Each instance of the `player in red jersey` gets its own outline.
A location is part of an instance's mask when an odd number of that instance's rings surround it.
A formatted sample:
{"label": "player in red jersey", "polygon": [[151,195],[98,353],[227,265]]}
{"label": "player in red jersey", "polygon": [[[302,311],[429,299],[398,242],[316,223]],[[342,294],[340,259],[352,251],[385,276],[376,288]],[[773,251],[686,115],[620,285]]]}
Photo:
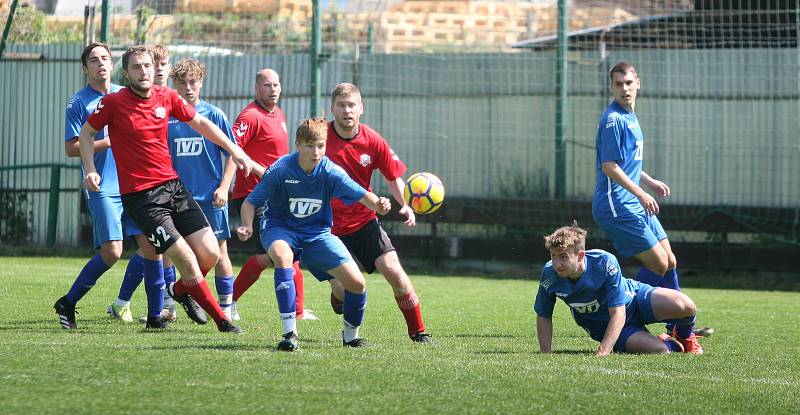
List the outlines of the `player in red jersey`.
{"label": "player in red jersey", "polygon": [[[273,69],[263,69],[256,74],[255,100],[242,110],[235,121],[232,129],[237,143],[253,161],[253,175],[247,176],[238,171],[230,203],[232,218],[237,218],[246,197],[251,193],[268,167],[272,165],[279,157],[288,154],[289,146],[285,116],[277,104],[281,93],[280,77]],[[235,320],[239,318],[236,306],[238,300],[244,292],[258,280],[263,270],[272,265],[269,257],[258,239],[258,232],[254,232],[257,244],[257,254],[249,258],[239,272],[234,283],[232,314]],[[304,294],[303,275],[298,262],[293,263],[294,274],[293,278],[296,289],[296,301],[297,319],[318,320],[312,311],[303,309]],[[263,208],[259,209],[256,217],[262,217]]]}
{"label": "player in red jersey", "polygon": [[[359,184],[372,192],[370,185],[373,171],[379,170],[387,181],[391,194],[401,206],[399,212],[406,217],[405,226],[415,227],[415,215],[403,196],[405,165],[390,147],[386,140],[376,131],[360,122],[363,108],[359,89],[354,84],[343,83],[336,86],[331,93],[331,111],[335,120],[329,124],[326,156],[341,167]],[[388,236],[379,223],[374,211],[354,205],[348,206],[334,198],[331,202],[334,216],[332,233],[340,238],[354,257],[358,259],[365,271],[371,274],[377,269],[391,286],[398,306],[406,321],[409,337],[416,342],[426,343],[430,341],[422,318],[419,300],[410,279],[401,265],[397,254]],[[343,290],[340,284],[332,280],[331,303],[337,313],[343,297]]]}
{"label": "player in red jersey", "polygon": [[[185,307],[190,296],[215,320],[219,331],[239,333],[243,331],[228,320],[209,289],[203,277],[218,261],[219,247],[201,209],[183,185],[172,165],[167,140],[168,121],[170,116],[184,122],[229,153],[233,161],[247,174],[251,169],[250,160],[242,151],[231,143],[222,131],[183,100],[174,90],[153,85],[154,71],[152,54],[146,47],[137,45],[129,48],[122,57],[123,76],[130,82],[128,87],[114,94],[105,95],[82,128],[79,138],[80,150],[85,169],[84,186],[96,192],[102,179],[93,164],[93,138],[97,131],[108,125],[111,146],[117,155],[116,160],[123,205],[159,254],[165,254],[174,262],[181,274],[181,279],[168,288],[170,294]],[[148,315],[147,326],[151,328],[165,328],[166,324],[161,317]],[[190,318],[195,310],[186,309]]]}

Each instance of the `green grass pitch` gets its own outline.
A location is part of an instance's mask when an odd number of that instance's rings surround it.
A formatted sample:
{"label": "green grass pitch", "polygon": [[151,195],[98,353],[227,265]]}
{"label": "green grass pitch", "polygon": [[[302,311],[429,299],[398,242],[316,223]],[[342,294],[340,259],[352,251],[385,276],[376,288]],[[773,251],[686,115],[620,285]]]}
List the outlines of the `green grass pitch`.
{"label": "green grass pitch", "polygon": [[[280,329],[269,270],[240,302],[243,335],[220,334],[211,326],[192,325],[184,315],[165,332],[145,332],[141,324],[125,324],[110,320],[104,311],[116,296],[126,261],[122,261],[102,277],[96,286],[79,304],[78,331],[61,330],[51,305],[65,293],[86,259],[72,258],[0,257],[0,414],[94,413],[99,414],[255,413],[264,414],[422,413],[427,414],[474,413],[534,414],[555,413],[798,413],[800,406],[800,337],[795,314],[800,306],[800,293],[690,288],[685,291],[698,303],[700,324],[714,326],[716,334],[701,341],[707,352],[702,356],[678,355],[654,356],[613,355],[605,358],[594,358],[595,344],[573,323],[563,302],[556,306],[553,355],[539,355],[532,306],[537,285],[536,281],[458,276],[412,276],[422,302],[424,318],[435,343],[428,345],[413,344],[406,336],[405,325],[385,281],[378,275],[368,277],[368,308],[361,334],[374,346],[361,350],[342,348],[340,339],[341,319],[329,310],[327,286],[306,275],[306,307],[314,310],[321,321],[298,321],[302,350],[294,353],[276,352]],[[144,291],[140,286],[131,303],[135,318],[145,313]]]}

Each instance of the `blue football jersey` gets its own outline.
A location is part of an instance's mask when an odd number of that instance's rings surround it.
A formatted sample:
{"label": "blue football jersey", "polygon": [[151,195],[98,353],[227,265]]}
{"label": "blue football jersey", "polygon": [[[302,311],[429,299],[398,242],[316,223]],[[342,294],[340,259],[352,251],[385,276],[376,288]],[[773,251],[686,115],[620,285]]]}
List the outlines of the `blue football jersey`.
{"label": "blue football jersey", "polygon": [[623,216],[644,214],[644,209],[636,196],[604,174],[601,167],[603,162],[615,161],[624,172],[634,183],[639,184],[642,169],[643,151],[643,134],[635,114],[627,111],[615,101],[608,108],[600,120],[596,136],[596,167],[597,175],[596,188],[593,198],[593,217],[598,218],[607,218]]}
{"label": "blue football jersey", "polygon": [[306,236],[310,236],[330,231],[333,219],[330,201],[333,196],[349,205],[362,199],[367,191],[349,177],[343,169],[324,156],[311,174],[307,174],[299,165],[299,153],[295,152],[280,158],[267,170],[259,183],[247,198],[247,201],[257,207],[266,206],[261,224],[262,229],[273,227],[286,228]]}
{"label": "blue football jersey", "polygon": [[[201,207],[212,208],[213,193],[219,186],[223,177],[224,163],[223,154],[228,155],[221,147],[204,137],[187,124],[170,117],[168,131],[168,142],[173,166],[184,184]],[[197,113],[203,115],[223,131],[234,145],[236,144],[228,119],[220,109],[202,100],[196,106]]]}
{"label": "blue football jersey", "polygon": [[[65,125],[64,142],[80,136],[80,132],[88,117],[95,109],[97,104],[104,95],[87,85],[69,99],[65,109]],[[101,177],[100,192],[91,192],[85,189],[83,191],[84,196],[88,199],[120,195],[116,164],[111,149],[101,150],[94,153],[94,162],[96,170]],[[108,128],[105,127],[95,135],[95,140],[102,140],[108,136]],[[114,93],[123,88],[119,85],[111,84],[110,93]],[[86,176],[82,165],[81,172],[81,177]]]}
{"label": "blue football jersey", "polygon": [[629,306],[634,298],[638,287],[636,282],[623,277],[617,259],[611,254],[602,250],[587,250],[585,258],[585,272],[576,282],[558,276],[552,265],[552,260],[546,263],[542,272],[540,284],[535,301],[534,310],[540,316],[551,318],[557,298],[561,298],[570,308],[573,317],[577,324],[583,328],[596,340],[601,340],[610,318],[608,307]]}

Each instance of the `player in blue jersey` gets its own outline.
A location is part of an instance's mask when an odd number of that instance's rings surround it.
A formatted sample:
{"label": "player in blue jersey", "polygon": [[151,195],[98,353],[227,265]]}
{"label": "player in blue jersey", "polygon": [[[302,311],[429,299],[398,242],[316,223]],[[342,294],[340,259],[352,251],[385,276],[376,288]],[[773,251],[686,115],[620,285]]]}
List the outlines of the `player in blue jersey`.
{"label": "player in blue jersey", "polygon": [[[663,198],[670,196],[670,189],[664,182],[654,179],[643,170],[644,138],[639,121],[634,111],[640,82],[636,69],[629,62],[619,62],[610,71],[610,87],[614,100],[600,119],[596,137],[596,161],[597,181],[592,203],[593,217],[621,255],[639,259],[644,265],[636,276],[637,280],[651,285],[679,290],[677,263],[666,234],[657,217],[659,206],[655,198],[640,186],[646,187]],[[711,329],[703,328],[703,333],[710,334]]]}
{"label": "player in blue jersey", "polygon": [[[228,319],[232,319],[231,308],[233,292],[233,270],[227,249],[227,240],[231,235],[228,220],[228,193],[236,171],[236,166],[221,147],[202,136],[187,124],[172,118],[169,122],[168,139],[173,165],[183,182],[203,211],[217,239],[220,250],[219,260],[215,266],[215,284],[220,306]],[[200,96],[205,74],[205,65],[194,59],[185,59],[178,62],[171,70],[170,77],[176,90],[182,98],[227,134],[233,145],[237,145],[227,118],[220,109],[202,100]]]}
{"label": "player in blue jersey", "polygon": [[[60,317],[60,323],[64,329],[76,329],[75,305],[95,284],[101,275],[118,261],[122,253],[124,236],[134,236],[139,246],[137,253],[131,258],[125,273],[126,277],[133,276],[140,281],[145,277],[148,296],[148,315],[153,314],[151,309],[160,308],[162,303],[156,300],[162,296],[163,282],[161,258],[139,229],[123,210],[119,189],[116,166],[107,134],[106,128],[96,134],[94,144],[94,164],[103,178],[99,192],[83,190],[93,223],[93,246],[101,251],[85,265],[67,294],[53,305]],[[68,157],[80,157],[78,138],[81,128],[104,95],[118,91],[123,87],[111,83],[113,63],[108,46],[101,43],[92,43],[84,48],[81,57],[84,74],[88,85],[71,97],[66,107],[65,140],[65,152]],[[108,311],[112,316],[132,323],[129,301],[116,307],[109,307]],[[147,328],[163,328],[160,321],[154,320],[148,324]]]}
{"label": "player in blue jersey", "polygon": [[[561,298],[569,307],[575,322],[587,332],[592,339],[600,342],[595,355],[602,356],[613,352],[642,353],[657,353],[684,352],[698,355],[704,353],[693,332],[696,310],[694,302],[683,293],[672,289],[658,288],[623,277],[617,259],[610,253],[600,250],[585,250],[586,231],[574,225],[557,229],[553,234],[545,237],[545,246],[550,252],[551,260],[545,264],[535,302],[534,309],[537,315],[537,334],[541,353],[551,353],[553,327],[552,316],[557,297]],[[674,337],[664,333],[653,337],[644,326],[652,323],[671,321],[675,326]]]}
{"label": "player in blue jersey", "polygon": [[359,335],[359,327],[363,319],[366,302],[365,278],[342,242],[331,233],[332,219],[331,198],[335,196],[347,204],[359,202],[383,215],[389,212],[391,205],[389,200],[369,192],[351,179],[344,170],[325,157],[328,125],[324,118],[304,119],[296,131],[297,152],[281,157],[269,168],[253,191],[247,198],[241,209],[241,224],[236,231],[241,240],[247,240],[252,234],[256,206],[266,206],[260,225],[261,241],[275,267],[275,288],[284,334],[278,345],[278,350],[293,351],[298,349],[295,307],[295,295],[292,264],[297,256],[320,282],[334,278],[345,287],[343,314],[343,345],[347,347],[362,347],[367,344]]}

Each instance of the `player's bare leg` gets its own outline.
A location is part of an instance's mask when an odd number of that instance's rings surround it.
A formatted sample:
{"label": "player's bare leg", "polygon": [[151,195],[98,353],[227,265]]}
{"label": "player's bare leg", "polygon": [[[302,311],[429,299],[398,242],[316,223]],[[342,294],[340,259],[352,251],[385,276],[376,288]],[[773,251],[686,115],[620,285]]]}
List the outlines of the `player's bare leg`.
{"label": "player's bare leg", "polygon": [[702,354],[704,349],[697,343],[696,336],[693,331],[695,322],[696,310],[696,305],[690,298],[681,292],[674,290],[662,288],[656,288],[651,295],[651,303],[653,311],[653,315],[657,321],[672,320],[674,323],[673,335],[683,346],[685,352],[695,354]]}
{"label": "player's bare leg", "polygon": [[393,290],[395,299],[398,306],[403,315],[407,325],[409,337],[416,342],[426,343],[430,341],[430,337],[426,332],[424,323],[422,317],[420,303],[411,281],[401,265],[396,251],[389,251],[380,256],[375,262],[375,266],[382,274]]}
{"label": "player's bare leg", "polygon": [[625,344],[625,350],[630,353],[637,353],[660,354],[674,352],[680,352],[684,350],[680,343],[668,336],[663,339],[652,335],[646,331],[639,331],[629,337]]}

